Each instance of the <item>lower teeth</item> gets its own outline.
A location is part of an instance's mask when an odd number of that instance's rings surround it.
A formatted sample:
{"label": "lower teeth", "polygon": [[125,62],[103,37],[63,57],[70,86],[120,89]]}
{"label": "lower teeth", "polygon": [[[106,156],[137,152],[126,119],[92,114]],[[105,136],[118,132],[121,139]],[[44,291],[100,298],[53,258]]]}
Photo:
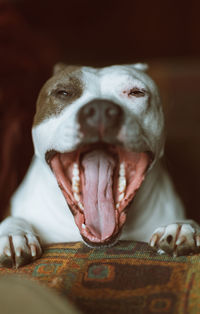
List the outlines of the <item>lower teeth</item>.
{"label": "lower teeth", "polygon": [[81,202],[78,202],[78,205],[81,210],[84,210],[84,208]]}

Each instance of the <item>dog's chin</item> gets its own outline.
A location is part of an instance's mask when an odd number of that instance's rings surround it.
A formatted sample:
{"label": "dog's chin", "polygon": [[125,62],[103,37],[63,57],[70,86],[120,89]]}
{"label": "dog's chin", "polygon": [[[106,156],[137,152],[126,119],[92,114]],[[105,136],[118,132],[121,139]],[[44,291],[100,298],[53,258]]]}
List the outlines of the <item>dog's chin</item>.
{"label": "dog's chin", "polygon": [[121,231],[126,219],[126,211],[127,207],[133,199],[136,193],[145,177],[146,172],[152,161],[152,155],[148,152],[139,152],[127,151],[120,146],[102,143],[95,143],[81,146],[74,151],[61,153],[56,151],[51,151],[46,153],[46,159],[52,170],[57,180],[59,186],[71,210],[84,242],[91,247],[106,247],[113,246],[118,240]]}
{"label": "dog's chin", "polygon": [[119,232],[106,241],[101,243],[98,243],[92,242],[88,239],[83,236],[82,237],[83,242],[89,247],[91,248],[95,248],[99,249],[103,248],[114,247],[112,246],[116,245],[119,240],[121,233],[121,229]]}

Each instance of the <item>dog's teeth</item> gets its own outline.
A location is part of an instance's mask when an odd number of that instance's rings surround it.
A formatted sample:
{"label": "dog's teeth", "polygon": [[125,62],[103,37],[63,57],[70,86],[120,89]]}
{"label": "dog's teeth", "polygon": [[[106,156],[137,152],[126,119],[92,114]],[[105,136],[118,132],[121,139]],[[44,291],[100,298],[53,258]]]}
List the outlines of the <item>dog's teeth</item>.
{"label": "dog's teeth", "polygon": [[79,173],[78,164],[76,163],[74,163],[72,173],[72,191],[75,193],[79,194],[80,190],[80,180]]}
{"label": "dog's teeth", "polygon": [[77,179],[72,178],[72,190],[75,192],[79,193],[80,188],[80,184],[79,181],[75,180]]}
{"label": "dog's teeth", "polygon": [[72,172],[73,176],[76,176],[74,177],[79,176],[79,171],[78,164],[76,163],[73,164],[73,168]]}
{"label": "dog's teeth", "polygon": [[120,193],[119,197],[118,198],[119,203],[124,198],[124,194],[126,187],[126,183],[125,170],[125,166],[123,162],[122,164],[121,162],[119,171],[118,184],[118,190]]}
{"label": "dog's teeth", "polygon": [[84,224],[82,224],[82,228],[85,229],[86,227],[86,225]]}
{"label": "dog's teeth", "polygon": [[124,197],[124,193],[121,193],[118,198],[119,203],[121,201],[122,201]]}
{"label": "dog's teeth", "polygon": [[125,191],[126,185],[126,178],[124,176],[120,176],[118,182],[118,189],[120,193]]}
{"label": "dog's teeth", "polygon": [[79,186],[73,186],[72,188],[73,192],[77,193],[78,195],[79,191],[80,193]]}
{"label": "dog's teeth", "polygon": [[84,208],[81,202],[79,200],[78,205],[81,210],[84,210]]}
{"label": "dog's teeth", "polygon": [[73,195],[75,200],[78,204],[79,208],[82,210],[84,210],[84,208],[80,201],[80,183],[79,168],[77,163],[75,163],[73,164],[72,177],[72,187]]}
{"label": "dog's teeth", "polygon": [[79,176],[79,170],[77,169],[73,169],[72,173],[74,177],[75,176]]}
{"label": "dog's teeth", "polygon": [[118,186],[118,191],[121,193],[125,191],[125,185],[122,185]]}
{"label": "dog's teeth", "polygon": [[80,200],[80,195],[78,193],[74,193],[74,197],[77,202],[81,201]]}
{"label": "dog's teeth", "polygon": [[72,177],[72,186],[79,186],[80,185],[79,181],[80,183],[79,179],[78,181],[76,177]]}
{"label": "dog's teeth", "polygon": [[117,210],[119,207],[119,203],[117,203],[116,206]]}
{"label": "dog's teeth", "polygon": [[119,176],[125,176],[125,168],[124,163],[121,163],[120,166],[119,172]]}

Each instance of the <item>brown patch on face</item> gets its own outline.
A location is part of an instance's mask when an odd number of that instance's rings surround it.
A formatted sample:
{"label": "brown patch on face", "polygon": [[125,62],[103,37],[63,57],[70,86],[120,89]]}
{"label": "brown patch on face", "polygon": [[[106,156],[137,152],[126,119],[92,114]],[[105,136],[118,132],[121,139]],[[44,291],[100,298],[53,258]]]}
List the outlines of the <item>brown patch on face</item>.
{"label": "brown patch on face", "polygon": [[82,95],[83,91],[83,83],[81,79],[81,72],[80,67],[76,66],[67,66],[65,67],[55,73],[44,85],[41,90],[37,100],[36,109],[36,113],[34,117],[33,126],[36,126],[46,119],[52,116],[52,115],[56,116],[67,106],[71,104]]}

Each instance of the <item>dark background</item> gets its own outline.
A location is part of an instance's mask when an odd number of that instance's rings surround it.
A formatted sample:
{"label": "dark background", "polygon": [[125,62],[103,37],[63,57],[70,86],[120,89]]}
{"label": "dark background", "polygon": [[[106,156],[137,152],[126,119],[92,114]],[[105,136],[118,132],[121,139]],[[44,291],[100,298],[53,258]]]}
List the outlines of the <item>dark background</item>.
{"label": "dark background", "polygon": [[150,73],[156,81],[160,88],[166,114],[167,134],[166,156],[164,161],[187,208],[187,212],[190,217],[199,221],[200,134],[200,20],[199,16],[200,8],[200,1],[124,1],[66,0],[4,1],[0,0],[0,132],[1,150],[0,163],[1,167],[0,180],[0,212],[2,216],[9,202],[10,196],[23,177],[30,162],[33,152],[30,133],[36,98],[42,84],[50,75],[53,64],[59,61],[64,61],[69,64],[78,64],[100,66],[118,63],[130,63],[140,61],[150,62]]}
{"label": "dark background", "polygon": [[98,64],[99,65],[128,62],[138,59],[169,57],[200,56],[199,28],[200,24],[199,19],[200,5],[199,1],[147,1],[121,0],[109,1],[75,0],[71,1],[61,0],[54,1],[50,0],[36,1],[31,2],[26,0],[24,1],[16,1],[16,7],[25,18],[27,22],[33,29],[44,37],[48,37],[54,39],[60,49],[60,58],[65,60],[70,63]]}

